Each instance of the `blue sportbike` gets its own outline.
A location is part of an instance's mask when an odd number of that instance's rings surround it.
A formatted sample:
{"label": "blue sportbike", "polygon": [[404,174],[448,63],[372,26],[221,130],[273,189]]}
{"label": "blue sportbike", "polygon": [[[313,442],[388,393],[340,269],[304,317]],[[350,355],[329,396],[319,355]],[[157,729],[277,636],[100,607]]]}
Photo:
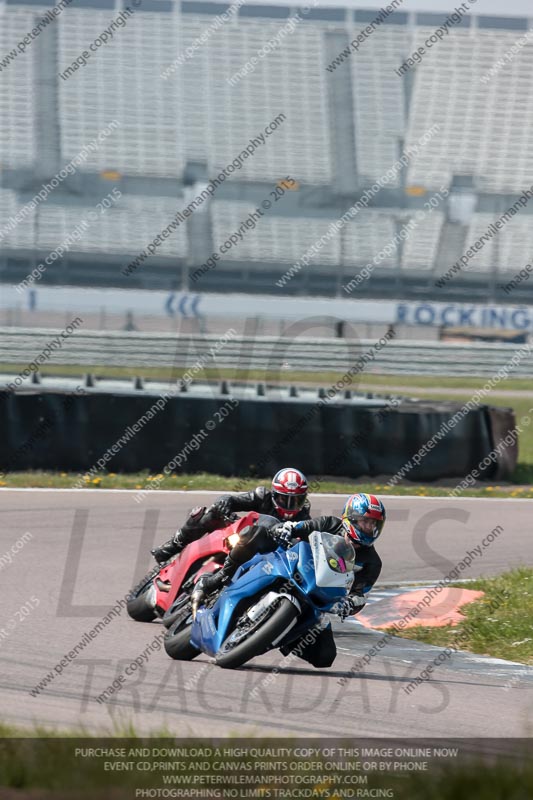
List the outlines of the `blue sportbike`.
{"label": "blue sportbike", "polygon": [[[256,555],[237,570],[231,583],[218,594],[206,599],[197,594],[187,599],[182,609],[172,611],[177,615],[167,632],[164,645],[167,654],[174,659],[190,660],[202,652],[214,657],[216,665],[226,668],[236,668],[255,657],[284,644],[295,643],[325,612],[334,611],[334,606],[347,595],[353,581],[355,557],[355,550],[343,537],[317,531],[310,534],[308,542],[298,540],[287,549],[280,547],[272,553]],[[197,606],[199,596],[203,602]]]}

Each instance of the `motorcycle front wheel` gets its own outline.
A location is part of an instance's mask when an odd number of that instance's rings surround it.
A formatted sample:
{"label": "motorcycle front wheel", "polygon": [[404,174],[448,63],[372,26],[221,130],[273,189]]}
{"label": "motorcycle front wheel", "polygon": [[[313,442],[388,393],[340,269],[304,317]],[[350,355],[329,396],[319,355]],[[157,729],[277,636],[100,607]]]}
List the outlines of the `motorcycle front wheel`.
{"label": "motorcycle front wheel", "polygon": [[235,628],[223,643],[215,658],[215,663],[222,668],[235,668],[241,666],[251,659],[268,651],[273,645],[291,625],[299,612],[295,605],[286,597],[282,597],[277,604],[270,607],[264,616],[257,620],[252,621],[245,612],[239,619]]}
{"label": "motorcycle front wheel", "polygon": [[200,650],[190,643],[190,639],[192,623],[192,609],[189,597],[187,604],[181,610],[177,619],[174,620],[167,630],[164,640],[164,647],[166,652],[172,659],[179,660],[191,660],[200,654]]}

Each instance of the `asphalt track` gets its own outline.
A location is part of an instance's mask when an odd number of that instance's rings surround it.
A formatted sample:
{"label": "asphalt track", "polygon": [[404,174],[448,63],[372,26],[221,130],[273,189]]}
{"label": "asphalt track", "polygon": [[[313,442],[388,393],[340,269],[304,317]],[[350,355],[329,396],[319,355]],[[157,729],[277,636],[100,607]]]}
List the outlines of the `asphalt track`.
{"label": "asphalt track", "polygon": [[[384,634],[364,630],[354,621],[334,622],[339,654],[331,670],[315,670],[296,658],[288,661],[276,650],[236,671],[222,671],[203,656],[190,663],[172,662],[159,647],[160,623],[141,624],[131,621],[124,612],[112,620],[61,673],[54,667],[151,566],[149,548],[169,536],[192,504],[212,502],[213,493],[157,492],[138,505],[131,492],[96,491],[0,490],[0,582],[2,601],[0,628],[0,719],[23,726],[38,723],[54,727],[82,726],[89,731],[114,732],[131,722],[140,733],[166,730],[174,735],[336,735],[420,737],[512,737],[533,735],[533,668],[457,652],[437,667],[430,677],[409,694],[403,690],[441,651],[393,637],[362,670],[353,667]],[[384,562],[380,587],[408,581],[431,583],[444,577],[499,524],[504,530],[477,555],[461,577],[496,574],[513,566],[533,564],[532,500],[488,499],[396,498],[386,499],[389,519],[378,548]],[[126,680],[109,702],[98,703],[96,699],[153,642],[147,663]],[[338,513],[343,498],[323,495],[312,497],[315,513]],[[8,564],[2,558],[27,531],[32,535]],[[29,692],[50,672],[54,678],[35,697]]]}

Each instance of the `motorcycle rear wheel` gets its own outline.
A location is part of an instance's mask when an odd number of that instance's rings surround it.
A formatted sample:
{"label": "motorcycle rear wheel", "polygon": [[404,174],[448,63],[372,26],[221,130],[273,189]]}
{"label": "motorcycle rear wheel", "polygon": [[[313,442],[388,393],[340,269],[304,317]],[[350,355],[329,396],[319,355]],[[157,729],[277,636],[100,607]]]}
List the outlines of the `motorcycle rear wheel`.
{"label": "motorcycle rear wheel", "polygon": [[151,622],[158,616],[152,604],[148,601],[147,594],[151,587],[154,579],[161,569],[158,565],[138,583],[131,591],[127,601],[127,612],[130,617],[136,621],[143,622]]}

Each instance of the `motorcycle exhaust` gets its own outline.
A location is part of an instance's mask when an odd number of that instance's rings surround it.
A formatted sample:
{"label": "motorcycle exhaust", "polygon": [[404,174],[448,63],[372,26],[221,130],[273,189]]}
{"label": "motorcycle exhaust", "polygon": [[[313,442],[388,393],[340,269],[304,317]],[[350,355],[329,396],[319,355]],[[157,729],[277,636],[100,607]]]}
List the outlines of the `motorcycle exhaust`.
{"label": "motorcycle exhaust", "polygon": [[156,590],[153,584],[147,591],[145,595],[146,602],[149,607],[155,608],[156,604],[157,597]]}
{"label": "motorcycle exhaust", "polygon": [[193,621],[195,621],[197,613],[199,607],[202,603],[204,599],[204,593],[200,586],[196,586],[191,596],[191,609]]}

